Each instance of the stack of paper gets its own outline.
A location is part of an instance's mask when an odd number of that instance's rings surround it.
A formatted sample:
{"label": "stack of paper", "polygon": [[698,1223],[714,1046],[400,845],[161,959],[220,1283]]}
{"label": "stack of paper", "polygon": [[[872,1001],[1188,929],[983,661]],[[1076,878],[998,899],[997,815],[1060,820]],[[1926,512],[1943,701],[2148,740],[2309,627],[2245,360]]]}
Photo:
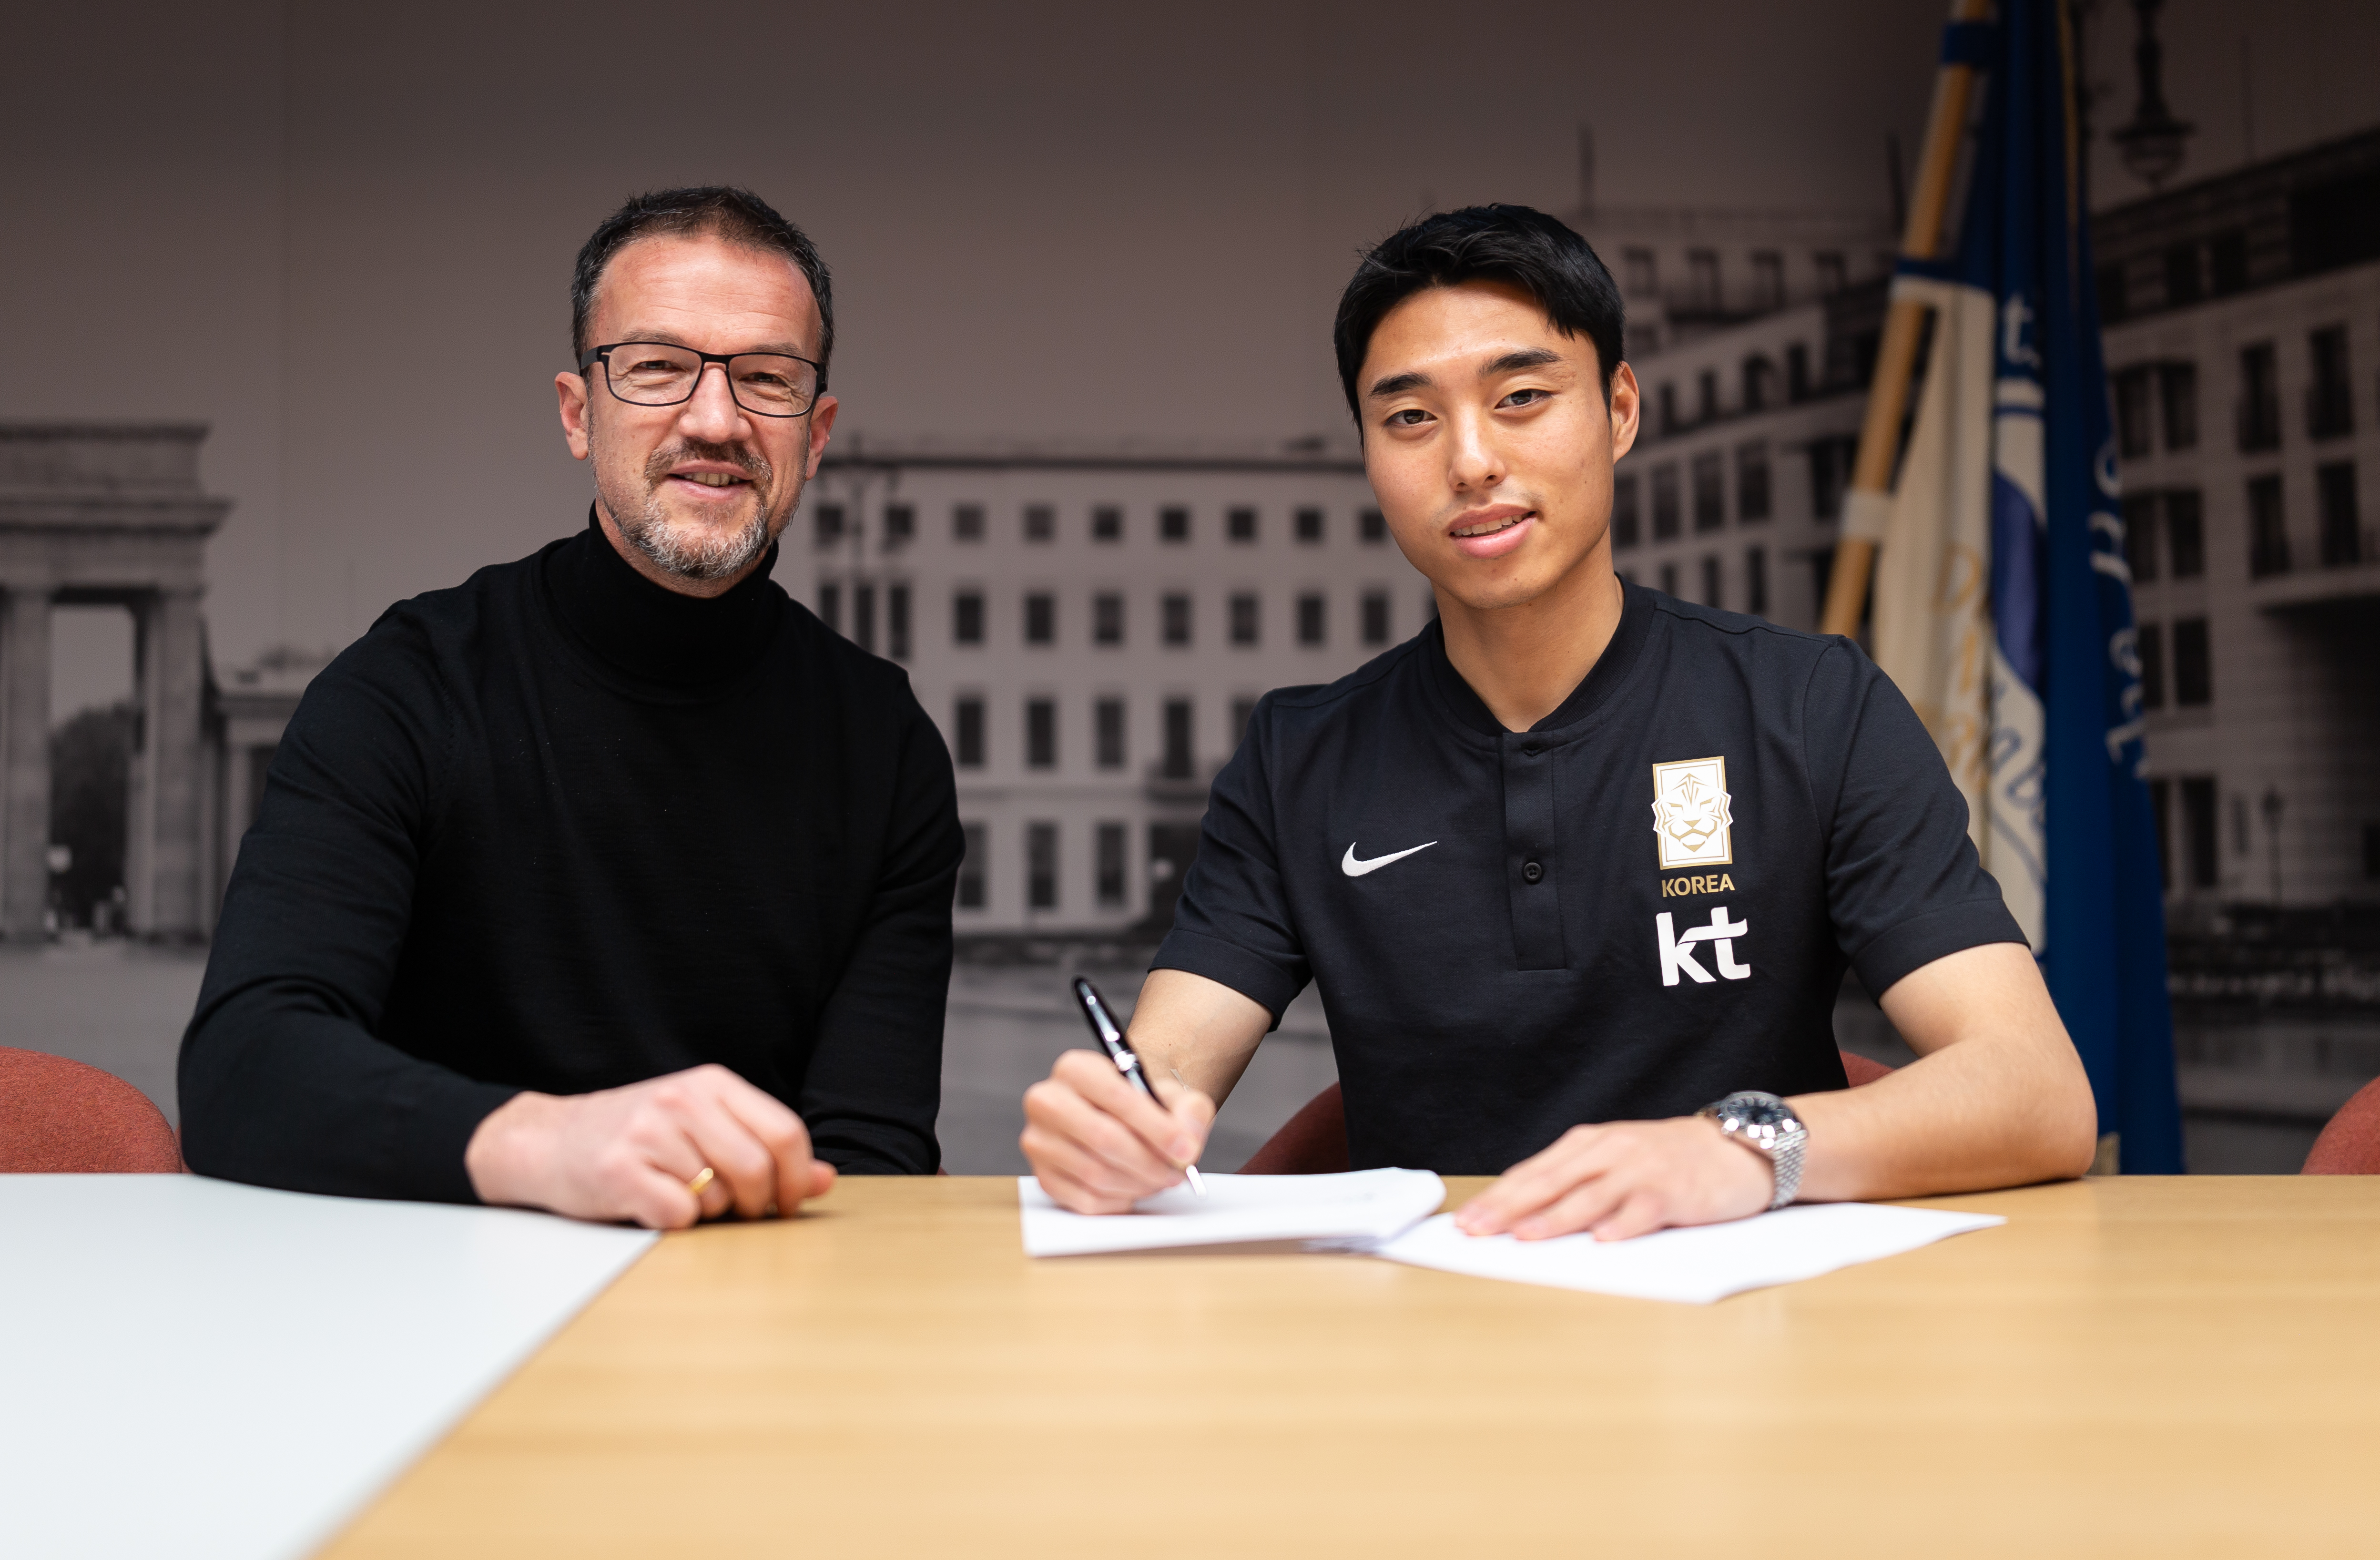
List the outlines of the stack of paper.
{"label": "stack of paper", "polygon": [[1294,1242],[1314,1249],[1368,1248],[1409,1229],[1443,1203],[1444,1183],[1431,1172],[1390,1168],[1331,1175],[1296,1176],[1208,1175],[1204,1199],[1180,1186],[1141,1200],[1132,1214],[1087,1217],[1062,1209],[1031,1176],[1019,1177],[1024,1248],[1031,1257],[1051,1257],[1222,1245]]}
{"label": "stack of paper", "polygon": [[1450,1214],[1435,1218],[1377,1248],[1377,1254],[1393,1261],[1462,1274],[1615,1295],[1706,1304],[1742,1291],[1813,1277],[1847,1266],[1905,1252],[1949,1237],[2006,1223],[2000,1216],[1865,1204],[1800,1205],[1730,1223],[1664,1230],[1625,1241],[1602,1242],[1586,1234],[1525,1242],[1506,1236],[1474,1237],[1461,1233]]}

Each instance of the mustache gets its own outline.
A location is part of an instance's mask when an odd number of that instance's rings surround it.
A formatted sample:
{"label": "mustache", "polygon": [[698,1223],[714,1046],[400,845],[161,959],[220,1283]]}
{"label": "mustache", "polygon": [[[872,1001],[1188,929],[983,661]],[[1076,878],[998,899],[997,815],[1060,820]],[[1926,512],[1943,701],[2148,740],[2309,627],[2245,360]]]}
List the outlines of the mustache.
{"label": "mustache", "polygon": [[735,465],[762,491],[768,489],[774,469],[766,459],[743,446],[689,441],[655,452],[645,464],[644,476],[650,487],[656,487],[669,477],[678,461],[688,458]]}

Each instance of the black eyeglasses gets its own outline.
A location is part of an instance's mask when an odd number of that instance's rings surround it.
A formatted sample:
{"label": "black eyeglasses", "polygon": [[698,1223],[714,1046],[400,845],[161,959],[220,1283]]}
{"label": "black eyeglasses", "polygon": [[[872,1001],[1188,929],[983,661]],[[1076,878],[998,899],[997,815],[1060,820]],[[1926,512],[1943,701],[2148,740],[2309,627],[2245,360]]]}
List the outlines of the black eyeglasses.
{"label": "black eyeglasses", "polygon": [[598,360],[603,363],[607,387],[616,398],[638,406],[659,407],[684,403],[693,396],[709,364],[722,364],[732,396],[739,407],[757,415],[782,418],[801,416],[815,403],[822,375],[819,365],[808,360],[783,353],[749,352],[728,355],[710,354],[669,343],[621,342],[589,348],[577,365],[583,376]]}

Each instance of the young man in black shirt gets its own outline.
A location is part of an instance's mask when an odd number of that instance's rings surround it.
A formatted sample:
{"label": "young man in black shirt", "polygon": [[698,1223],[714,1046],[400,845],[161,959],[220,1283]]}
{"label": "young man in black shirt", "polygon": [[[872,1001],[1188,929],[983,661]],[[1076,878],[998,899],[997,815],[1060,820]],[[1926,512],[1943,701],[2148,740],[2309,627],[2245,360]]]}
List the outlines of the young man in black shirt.
{"label": "young man in black shirt", "polygon": [[[591,464],[597,494],[588,528],[526,558],[394,607],[311,685],[273,762],[259,820],[243,843],[179,1071],[187,1159],[200,1172],[298,1190],[521,1204],[666,1228],[726,1213],[787,1212],[845,1171],[932,1173],[953,884],[963,848],[948,753],[898,668],[848,645],[769,581],[777,542],[825,448],[838,403],[824,393],[833,333],[829,274],[807,238],[749,192],[708,187],[638,197],[600,227],[580,253],[573,288],[575,372],[556,375],[561,418],[572,455]],[[415,346],[468,364],[468,344]]]}
{"label": "young man in black shirt", "polygon": [[[1214,788],[1196,859],[1131,1031],[1170,1108],[1153,1106],[1096,1054],[1072,1052],[1026,1095],[1023,1147],[1050,1194],[1080,1212],[1115,1212],[1176,1180],[1259,1041],[1309,977],[1319,983],[1341,1069],[1352,1163],[1504,1175],[1459,1214],[1472,1234],[1626,1236],[1742,1216],[1802,1197],[1834,1200],[1988,1188],[2082,1173],[2094,1152],[2088,1082],[2017,927],[1968,840],[1964,806],[1925,730],[1892,685],[1851,645],[1682,603],[1616,579],[1608,537],[1613,464],[1633,444],[1639,408],[1616,288],[1582,238],[1524,207],[1441,213],[1390,238],[1364,261],[1340,306],[1335,347],[1375,493],[1402,553],[1433,582],[1440,616],[1425,633],[1336,684],[1272,693]],[[1922,1059],[1867,1088],[1845,1092],[1830,1011],[1848,961]]]}

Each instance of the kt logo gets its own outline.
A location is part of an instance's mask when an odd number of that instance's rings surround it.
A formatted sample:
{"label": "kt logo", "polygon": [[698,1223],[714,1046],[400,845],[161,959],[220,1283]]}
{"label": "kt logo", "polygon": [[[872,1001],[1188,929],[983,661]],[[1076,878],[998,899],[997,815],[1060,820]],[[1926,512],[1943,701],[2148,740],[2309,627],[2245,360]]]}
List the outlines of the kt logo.
{"label": "kt logo", "polygon": [[1748,934],[1748,920],[1730,922],[1725,906],[1714,909],[1708,925],[1692,927],[1682,934],[1675,932],[1672,913],[1661,912],[1657,919],[1662,981],[1665,987],[1678,986],[1682,973],[1696,983],[1710,983],[1714,978],[1697,960],[1695,945],[1706,942],[1715,945],[1715,963],[1718,977],[1732,981],[1747,979],[1753,972],[1748,966],[1737,964],[1733,952],[1734,940]]}

